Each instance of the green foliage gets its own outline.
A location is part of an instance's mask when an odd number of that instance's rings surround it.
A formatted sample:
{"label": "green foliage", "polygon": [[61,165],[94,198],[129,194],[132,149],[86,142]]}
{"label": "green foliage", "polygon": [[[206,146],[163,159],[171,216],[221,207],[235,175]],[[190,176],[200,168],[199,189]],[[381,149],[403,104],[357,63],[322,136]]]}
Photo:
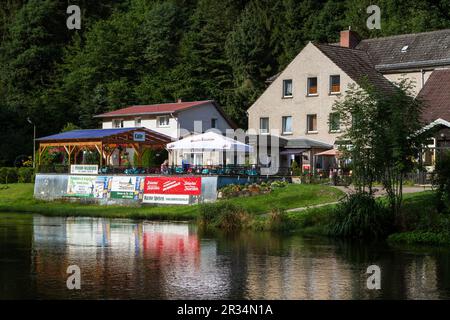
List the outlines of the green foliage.
{"label": "green foliage", "polygon": [[391,92],[387,93],[380,92],[365,79],[359,87],[351,86],[344,98],[337,101],[333,106],[333,110],[338,113],[344,127],[348,128],[340,138],[351,142],[351,147],[340,147],[344,157],[351,159],[353,174],[352,179],[359,192],[373,193],[373,185],[375,181],[381,181],[385,190],[387,191],[390,207],[393,212],[399,213],[403,194],[403,183],[405,175],[413,170],[414,164],[413,160],[417,157],[423,138],[415,133],[422,127],[421,120],[422,104],[418,100],[414,99],[411,90],[413,84],[404,80],[399,83],[397,88],[392,87]]}
{"label": "green foliage", "polygon": [[241,207],[230,202],[227,201],[223,202],[219,202],[207,204],[203,204],[199,206],[199,221],[202,226],[209,227],[213,227],[223,229],[227,231],[233,231],[238,230],[248,225],[249,217],[245,210]]}
{"label": "green foliage", "polygon": [[296,161],[292,161],[291,168],[292,174],[295,176],[300,176],[302,175],[302,171],[300,167],[298,165]]}
{"label": "green foliage", "polygon": [[[148,168],[152,168],[159,167],[168,157],[167,150],[163,149],[159,150],[149,149],[147,149],[143,152],[141,162],[142,160],[142,167]],[[135,165],[137,165],[137,156],[138,155],[134,154],[133,159]]]}
{"label": "green foliage", "polygon": [[13,167],[1,167],[0,170],[0,184],[18,183],[18,172],[17,168]]}
{"label": "green foliage", "polygon": [[275,209],[272,209],[268,216],[266,224],[266,228],[267,230],[276,231],[286,231],[290,229],[290,220],[288,215],[286,211],[278,208],[273,208]]}
{"label": "green foliage", "polygon": [[436,205],[439,212],[450,212],[450,152],[442,152],[439,156],[438,160],[436,164],[435,173],[435,179],[433,182],[436,188],[437,192],[436,194],[437,198]]}
{"label": "green foliage", "polygon": [[18,169],[18,181],[16,182],[23,183],[30,183],[34,182],[35,175],[35,171],[34,168],[26,167],[22,167]]}
{"label": "green foliage", "polygon": [[77,130],[82,129],[80,127],[76,125],[71,122],[69,122],[62,128],[61,132],[66,132],[74,130]]}
{"label": "green foliage", "polygon": [[129,104],[145,104],[174,101],[180,97],[184,100],[215,99],[222,105],[229,116],[244,129],[247,124],[246,111],[266,88],[265,79],[283,70],[287,65],[309,41],[335,42],[339,36],[339,31],[350,26],[365,38],[433,30],[450,26],[448,1],[381,0],[377,2],[382,11],[382,30],[368,30],[365,25],[369,0],[227,0],[223,1],[203,0],[188,1],[182,0],[98,0],[94,1],[80,0],[69,2],[82,6],[82,30],[70,31],[65,27],[67,2],[55,0],[5,0],[0,7],[0,165],[11,165],[18,154],[32,155],[33,128],[25,120],[29,116],[37,126],[38,137],[58,132],[69,122],[82,128],[98,127],[93,115],[123,107]]}
{"label": "green foliage", "polygon": [[373,196],[367,193],[357,193],[350,195],[344,200],[333,210],[330,221],[329,229],[329,233],[334,236],[352,238],[381,239],[389,234],[392,228],[394,222],[392,213],[380,202],[373,198]]}
{"label": "green foliage", "polygon": [[389,236],[387,240],[391,243],[396,244],[403,244],[436,245],[444,245],[448,246],[450,243],[450,233],[438,233],[427,231],[410,231],[412,232],[395,233]]}

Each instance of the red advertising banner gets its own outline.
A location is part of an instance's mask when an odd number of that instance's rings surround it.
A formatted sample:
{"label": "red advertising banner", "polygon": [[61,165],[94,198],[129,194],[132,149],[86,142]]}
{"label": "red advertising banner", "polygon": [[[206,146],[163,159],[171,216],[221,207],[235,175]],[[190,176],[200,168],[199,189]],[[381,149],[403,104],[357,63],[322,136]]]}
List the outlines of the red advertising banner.
{"label": "red advertising banner", "polygon": [[144,184],[144,194],[157,194],[164,195],[162,194],[181,195],[201,195],[201,177],[146,177]]}

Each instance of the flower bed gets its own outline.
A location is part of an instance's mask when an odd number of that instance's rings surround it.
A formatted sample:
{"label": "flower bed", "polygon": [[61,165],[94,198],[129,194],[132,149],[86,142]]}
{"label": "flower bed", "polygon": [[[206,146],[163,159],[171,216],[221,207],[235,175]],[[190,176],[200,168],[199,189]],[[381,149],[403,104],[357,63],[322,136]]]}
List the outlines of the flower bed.
{"label": "flower bed", "polygon": [[288,185],[288,183],[284,181],[275,181],[273,182],[264,182],[257,184],[257,183],[241,185],[235,184],[231,184],[219,189],[218,194],[218,199],[227,199],[237,197],[245,197],[259,195],[263,194],[267,194],[278,188],[282,188]]}

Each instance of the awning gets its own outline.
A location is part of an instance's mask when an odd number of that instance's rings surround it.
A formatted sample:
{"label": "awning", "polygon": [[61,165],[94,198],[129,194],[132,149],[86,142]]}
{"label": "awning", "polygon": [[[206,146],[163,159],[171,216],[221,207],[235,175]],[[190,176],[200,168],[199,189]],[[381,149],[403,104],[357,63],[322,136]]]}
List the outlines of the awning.
{"label": "awning", "polygon": [[339,150],[335,149],[331,149],[329,150],[315,154],[315,156],[333,156],[338,157],[342,154],[341,153]]}
{"label": "awning", "polygon": [[172,143],[167,144],[167,150],[189,150],[193,149],[198,150],[228,150],[240,152],[253,152],[253,147],[251,146],[233,139],[214,132],[205,132],[207,133],[190,136]]}
{"label": "awning", "polygon": [[286,149],[280,152],[280,155],[296,155],[301,154],[310,150],[306,149],[297,149],[293,148],[291,149]]}

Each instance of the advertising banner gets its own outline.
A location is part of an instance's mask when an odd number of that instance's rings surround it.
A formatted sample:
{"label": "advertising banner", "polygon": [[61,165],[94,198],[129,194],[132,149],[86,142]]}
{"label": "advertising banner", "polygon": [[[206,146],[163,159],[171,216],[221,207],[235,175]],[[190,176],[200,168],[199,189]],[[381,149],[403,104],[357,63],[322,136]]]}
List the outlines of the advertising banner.
{"label": "advertising banner", "polygon": [[71,165],[71,174],[97,174],[98,172],[98,165]]}
{"label": "advertising banner", "polygon": [[201,194],[201,177],[145,177],[144,187],[143,202],[146,203],[181,204],[189,204],[189,196],[197,196]]}
{"label": "advertising banner", "polygon": [[140,186],[139,187],[140,182],[140,178],[135,176],[114,176],[112,178],[110,190],[110,198],[117,199],[137,199],[139,194]]}
{"label": "advertising banner", "polygon": [[87,198],[104,198],[106,194],[107,190],[108,178],[100,176],[69,176],[68,180],[67,191],[66,196],[72,197]]}
{"label": "advertising banner", "polygon": [[143,197],[143,202],[146,203],[152,203],[171,204],[189,204],[189,195],[181,195],[159,194],[144,194]]}

